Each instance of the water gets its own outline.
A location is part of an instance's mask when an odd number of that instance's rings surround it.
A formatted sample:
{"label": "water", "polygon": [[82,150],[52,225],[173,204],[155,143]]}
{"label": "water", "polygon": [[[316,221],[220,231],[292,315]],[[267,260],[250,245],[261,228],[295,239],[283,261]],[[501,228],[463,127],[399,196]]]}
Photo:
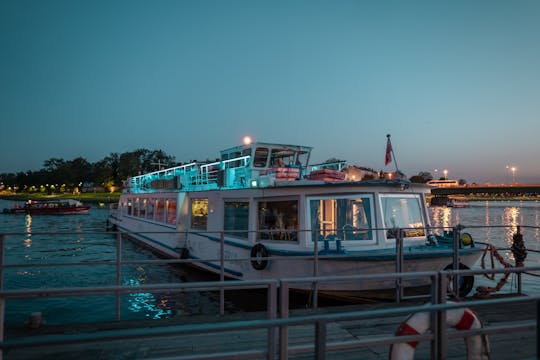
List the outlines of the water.
{"label": "water", "polygon": [[[116,257],[115,235],[104,231],[108,210],[93,205],[89,215],[65,216],[42,216],[0,215],[0,232],[5,233],[19,233],[5,237],[5,264],[67,263],[110,260],[113,264]],[[449,227],[462,224],[475,240],[490,243],[498,247],[509,247],[517,225],[528,225],[537,227],[522,229],[527,249],[540,251],[540,202],[472,202],[470,208],[448,208],[434,207],[429,209],[434,227]],[[115,296],[98,295],[51,299],[18,299],[8,301],[6,307],[6,326],[22,326],[31,312],[40,311],[48,324],[63,323],[67,318],[71,322],[111,321],[115,319]],[[4,289],[44,288],[115,285],[116,277],[114,264],[70,267],[27,267],[7,268],[4,273]],[[121,319],[154,319],[204,313],[217,313],[219,306],[217,294],[208,292],[170,293],[140,293],[121,295]],[[143,265],[123,266],[121,283],[134,285],[185,281],[186,277],[196,275],[198,280],[217,280],[193,270],[171,265]],[[129,241],[122,241],[122,259],[127,260],[155,259],[155,255]],[[524,276],[523,281],[525,293],[540,294],[540,285],[536,277]],[[529,251],[526,262],[526,266],[537,266],[540,262],[537,252]],[[244,305],[228,301],[225,306],[228,313],[244,310]],[[477,276],[475,285],[495,286],[498,279],[493,281]],[[515,291],[516,283],[511,281],[503,288],[503,292]],[[500,251],[507,261],[513,264],[511,251]],[[12,202],[0,200],[0,210],[12,206]],[[71,234],[51,234],[51,232],[71,232]],[[508,226],[499,228],[487,228],[500,225]]]}
{"label": "water", "polygon": [[[64,216],[32,216],[0,214],[0,231],[5,234],[14,233],[5,237],[4,264],[67,263],[97,261],[111,261],[111,265],[35,267],[24,266],[5,269],[4,274],[4,290],[18,289],[103,286],[116,285],[116,234],[106,232],[106,220],[109,209],[93,206],[88,215]],[[115,295],[86,295],[51,299],[18,299],[6,301],[6,323],[8,327],[24,324],[31,312],[41,312],[49,325],[61,323],[67,319],[73,322],[108,321],[115,320]],[[155,319],[199,313],[216,313],[219,309],[215,294],[206,292],[182,294],[178,292],[172,293],[147,293],[126,294],[121,296],[121,319]],[[138,264],[122,267],[121,283],[125,285],[150,284],[185,281],[186,273],[180,266]],[[153,253],[125,239],[122,243],[122,260],[142,260],[157,259]],[[0,200],[0,210],[12,206],[12,202]],[[58,234],[62,232],[68,232],[71,234]]]}
{"label": "water", "polygon": [[[498,248],[508,249],[512,246],[513,236],[520,225],[529,227],[520,228],[528,252],[525,262],[526,267],[540,266],[540,202],[536,201],[482,201],[478,202],[471,202],[469,208],[457,208],[435,207],[429,209],[433,227],[452,227],[460,224],[466,227],[463,231],[470,233],[475,241],[491,244]],[[538,276],[523,275],[522,280],[524,292],[528,294],[540,295],[540,284]],[[487,280],[484,276],[475,276],[475,285],[495,287],[503,275],[497,275],[494,281]],[[515,281],[515,276],[511,275],[506,285],[502,288],[500,292],[515,292],[517,285]],[[514,257],[511,251],[498,250],[499,253],[508,264],[515,265]],[[487,255],[484,262],[486,268],[491,268],[491,258]],[[473,269],[483,268],[481,259]],[[495,268],[503,268],[499,261],[495,260]],[[540,271],[532,273],[540,276]]]}

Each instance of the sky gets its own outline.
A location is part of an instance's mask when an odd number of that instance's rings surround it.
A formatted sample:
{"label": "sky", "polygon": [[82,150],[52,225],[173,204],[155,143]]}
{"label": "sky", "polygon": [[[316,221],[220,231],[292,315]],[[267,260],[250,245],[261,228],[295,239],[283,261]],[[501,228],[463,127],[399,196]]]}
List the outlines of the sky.
{"label": "sky", "polygon": [[[4,0],[0,1],[0,173],[42,169],[44,161],[54,157],[70,160],[80,156],[94,163],[109,155],[139,149],[162,150],[179,161],[215,159],[222,149],[239,145],[246,134],[258,141],[313,146],[311,158],[314,163],[337,157],[361,166],[390,171],[396,166],[409,177],[424,171],[440,176],[445,168],[449,178],[464,179],[469,183],[540,183],[540,20],[540,2],[523,0],[430,1],[206,0],[32,0]],[[387,133],[391,135],[396,160],[386,167],[384,163]]]}

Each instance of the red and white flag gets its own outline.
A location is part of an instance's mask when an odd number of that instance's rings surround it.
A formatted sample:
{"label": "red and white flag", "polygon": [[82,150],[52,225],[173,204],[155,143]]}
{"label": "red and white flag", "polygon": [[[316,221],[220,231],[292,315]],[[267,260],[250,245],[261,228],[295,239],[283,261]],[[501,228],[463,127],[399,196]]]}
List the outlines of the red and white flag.
{"label": "red and white flag", "polygon": [[388,165],[392,160],[392,147],[389,134],[388,136],[387,134],[387,141],[386,152],[385,161],[385,165]]}

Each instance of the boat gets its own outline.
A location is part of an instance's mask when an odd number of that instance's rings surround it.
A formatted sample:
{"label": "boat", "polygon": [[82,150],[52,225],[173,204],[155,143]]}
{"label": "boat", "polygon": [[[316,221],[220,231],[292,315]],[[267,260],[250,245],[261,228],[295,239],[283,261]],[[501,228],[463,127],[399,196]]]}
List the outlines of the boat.
{"label": "boat", "polygon": [[465,197],[452,196],[442,195],[436,195],[431,198],[430,202],[430,206],[441,206],[459,208],[464,208],[469,207],[469,200]]}
{"label": "boat", "polygon": [[86,214],[89,212],[90,206],[86,205],[79,201],[74,199],[67,199],[63,200],[59,200],[41,201],[29,200],[20,207],[17,202],[13,208],[4,208],[2,213],[9,214],[17,214],[40,215],[63,215]]}
{"label": "boat", "polygon": [[[432,187],[399,179],[357,179],[352,181],[317,167],[315,176],[311,176],[309,162],[312,148],[307,146],[257,142],[253,142],[221,150],[219,158],[212,162],[193,162],[132,177],[126,180],[117,207],[110,212],[108,222],[119,231],[166,257],[193,260],[192,265],[215,274],[223,273],[227,279],[254,280],[298,277],[387,273],[396,273],[397,238],[402,239],[404,259],[402,271],[413,272],[442,270],[451,266],[453,259],[452,241],[438,241],[444,238],[431,228],[425,199]],[[376,292],[395,288],[395,281],[366,282],[358,280],[319,284],[318,292],[331,297],[355,297],[366,291]],[[482,254],[482,248],[470,242],[459,249],[460,268],[471,268]],[[407,288],[426,285],[426,278],[402,282]],[[311,284],[298,285],[298,290],[309,291]]]}

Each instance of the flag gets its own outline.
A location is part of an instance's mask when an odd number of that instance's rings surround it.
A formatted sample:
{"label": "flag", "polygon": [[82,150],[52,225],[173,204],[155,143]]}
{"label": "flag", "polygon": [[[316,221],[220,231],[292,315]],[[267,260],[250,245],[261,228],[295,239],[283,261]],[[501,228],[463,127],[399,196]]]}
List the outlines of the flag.
{"label": "flag", "polygon": [[392,156],[391,158],[392,152],[392,147],[390,139],[390,135],[387,135],[387,141],[386,152],[385,161],[385,165],[388,165],[392,160]]}

